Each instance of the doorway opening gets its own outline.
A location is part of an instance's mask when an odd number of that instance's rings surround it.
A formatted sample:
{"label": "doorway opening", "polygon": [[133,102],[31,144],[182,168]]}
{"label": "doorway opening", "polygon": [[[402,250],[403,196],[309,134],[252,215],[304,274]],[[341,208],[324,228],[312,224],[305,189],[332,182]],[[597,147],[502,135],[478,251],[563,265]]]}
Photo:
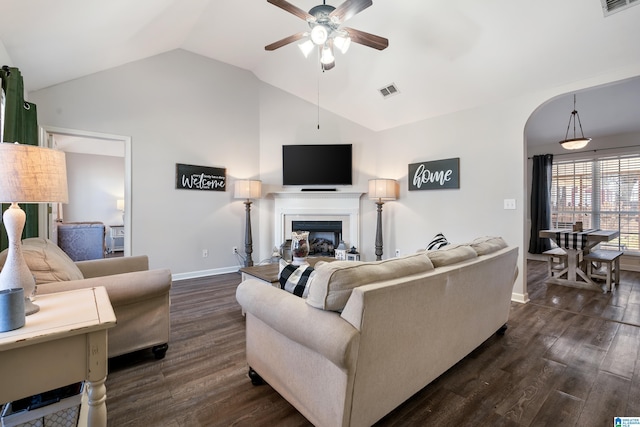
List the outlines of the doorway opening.
{"label": "doorway opening", "polygon": [[55,221],[97,221],[104,222],[106,226],[106,243],[108,251],[110,242],[110,226],[118,234],[117,249],[127,256],[131,255],[132,240],[131,201],[131,137],[79,130],[42,126],[40,130],[40,145],[64,151],[67,157],[69,200],[68,205],[41,205],[39,219],[40,233],[57,242]]}

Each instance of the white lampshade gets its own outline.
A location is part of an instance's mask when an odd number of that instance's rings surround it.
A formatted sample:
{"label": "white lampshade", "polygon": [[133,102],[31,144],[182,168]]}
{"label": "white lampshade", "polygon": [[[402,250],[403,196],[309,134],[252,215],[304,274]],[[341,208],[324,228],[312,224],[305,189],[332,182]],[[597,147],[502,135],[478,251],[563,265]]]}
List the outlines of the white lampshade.
{"label": "white lampshade", "polygon": [[120,211],[124,211],[125,208],[125,204],[124,199],[118,199],[116,203],[116,209]]}
{"label": "white lampshade", "polygon": [[343,35],[339,35],[335,37],[334,38],[334,45],[343,53],[341,54],[346,54],[349,48],[351,43],[351,39],[348,35],[344,36]]}
{"label": "white lampshade", "polygon": [[369,182],[368,197],[373,200],[388,201],[396,200],[397,196],[397,182],[392,179],[370,179]]}
{"label": "white lampshade", "polygon": [[326,27],[322,23],[314,26],[311,32],[310,36],[313,43],[317,45],[323,45],[327,41],[329,33]]}
{"label": "white lampshade", "polygon": [[256,199],[261,197],[261,181],[257,180],[239,180],[235,182],[234,197],[240,199]]}
{"label": "white lampshade", "polygon": [[0,148],[0,162],[2,166],[0,170],[0,202],[9,203],[68,203],[68,198],[65,153],[61,151],[31,145],[8,143],[1,143]]}
{"label": "white lampshade", "polygon": [[321,61],[322,64],[330,64],[334,62],[335,60],[332,50],[329,46],[325,46],[322,50],[320,62]]}
{"label": "white lampshade", "polygon": [[582,137],[584,138],[579,138],[571,139],[560,141],[561,146],[566,149],[571,150],[580,149],[585,147],[591,140],[591,138],[586,138]]}
{"label": "white lampshade", "polygon": [[297,45],[302,52],[306,59],[315,47],[314,43],[309,39],[307,39],[307,40]]}

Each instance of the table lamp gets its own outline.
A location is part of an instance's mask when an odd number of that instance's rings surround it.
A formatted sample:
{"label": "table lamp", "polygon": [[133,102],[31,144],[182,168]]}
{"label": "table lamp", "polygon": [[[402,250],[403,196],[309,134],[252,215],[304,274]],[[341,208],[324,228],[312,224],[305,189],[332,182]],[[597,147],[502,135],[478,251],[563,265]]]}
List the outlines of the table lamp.
{"label": "table lamp", "polygon": [[244,263],[246,267],[253,266],[252,253],[252,240],[250,214],[250,207],[253,199],[260,198],[261,196],[261,181],[257,180],[239,180],[235,182],[234,197],[238,199],[245,199],[246,221],[245,228],[246,226],[245,235],[245,249],[246,257]]}
{"label": "table lamp", "polygon": [[382,206],[385,201],[389,201],[396,200],[397,196],[397,182],[392,179],[371,179],[369,182],[368,197],[372,200],[376,200],[377,208],[377,224],[375,244],[375,252],[377,261],[382,259],[383,250],[382,227]]}
{"label": "table lamp", "polygon": [[3,214],[3,221],[8,235],[8,252],[6,261],[0,273],[0,290],[20,288],[24,289],[25,316],[39,311],[39,307],[32,302],[35,292],[35,280],[23,257],[21,237],[26,220],[26,213],[19,207],[18,203],[68,203],[68,198],[65,153],[61,151],[30,145],[14,143],[0,143],[0,202],[12,204]]}

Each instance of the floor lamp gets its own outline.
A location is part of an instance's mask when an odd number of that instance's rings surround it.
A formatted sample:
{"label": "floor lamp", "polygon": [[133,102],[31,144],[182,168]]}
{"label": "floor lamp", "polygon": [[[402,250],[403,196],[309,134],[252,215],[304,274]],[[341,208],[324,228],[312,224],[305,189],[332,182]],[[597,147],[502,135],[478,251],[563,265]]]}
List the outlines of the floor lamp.
{"label": "floor lamp", "polygon": [[253,253],[252,244],[251,223],[250,214],[252,199],[256,199],[261,197],[261,181],[257,180],[239,180],[235,182],[234,197],[238,199],[245,199],[246,222],[245,229],[245,249],[246,257],[244,263],[245,267],[253,266],[253,262],[251,254]]}
{"label": "floor lamp", "polygon": [[13,143],[0,143],[0,202],[12,204],[3,214],[3,220],[8,236],[8,252],[6,262],[0,273],[0,290],[20,288],[24,289],[25,316],[39,311],[39,307],[32,302],[36,287],[35,280],[26,263],[23,256],[21,238],[26,219],[26,213],[19,207],[18,203],[67,203],[68,199],[65,154],[61,151],[36,146]]}
{"label": "floor lamp", "polygon": [[375,244],[375,248],[376,260],[381,260],[383,252],[382,223],[382,206],[385,201],[389,201],[396,200],[397,196],[397,182],[392,179],[371,179],[369,182],[368,196],[371,200],[375,200],[377,205],[377,224]]}

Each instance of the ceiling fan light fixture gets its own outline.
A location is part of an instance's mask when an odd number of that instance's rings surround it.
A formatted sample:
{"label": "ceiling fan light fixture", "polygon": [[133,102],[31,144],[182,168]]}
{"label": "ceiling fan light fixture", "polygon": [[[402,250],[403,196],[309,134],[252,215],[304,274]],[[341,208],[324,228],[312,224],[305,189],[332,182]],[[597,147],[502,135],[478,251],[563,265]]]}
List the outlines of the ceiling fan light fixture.
{"label": "ceiling fan light fixture", "polygon": [[[564,149],[573,150],[584,148],[592,139],[584,136],[580,119],[579,114],[576,108],[576,96],[574,93],[574,107],[571,113],[565,136],[565,139],[559,142]],[[576,119],[580,129],[581,137],[576,137]],[[573,121],[573,138],[568,138],[569,130],[571,127]]]}
{"label": "ceiling fan light fixture", "polygon": [[323,45],[327,41],[329,33],[326,27],[321,24],[317,24],[312,28],[311,33],[311,39],[314,44],[319,45]]}
{"label": "ceiling fan light fixture", "polygon": [[307,40],[297,45],[302,52],[306,59],[315,47],[315,44],[309,39],[307,39]]}
{"label": "ceiling fan light fixture", "polygon": [[337,35],[334,39],[334,45],[340,50],[342,54],[346,54],[350,46],[351,42],[351,38],[347,35],[345,36],[341,35]]}
{"label": "ceiling fan light fixture", "polygon": [[325,46],[322,50],[321,56],[321,60],[320,58],[321,63],[326,65],[331,63],[335,61],[335,58],[331,49],[329,46]]}

